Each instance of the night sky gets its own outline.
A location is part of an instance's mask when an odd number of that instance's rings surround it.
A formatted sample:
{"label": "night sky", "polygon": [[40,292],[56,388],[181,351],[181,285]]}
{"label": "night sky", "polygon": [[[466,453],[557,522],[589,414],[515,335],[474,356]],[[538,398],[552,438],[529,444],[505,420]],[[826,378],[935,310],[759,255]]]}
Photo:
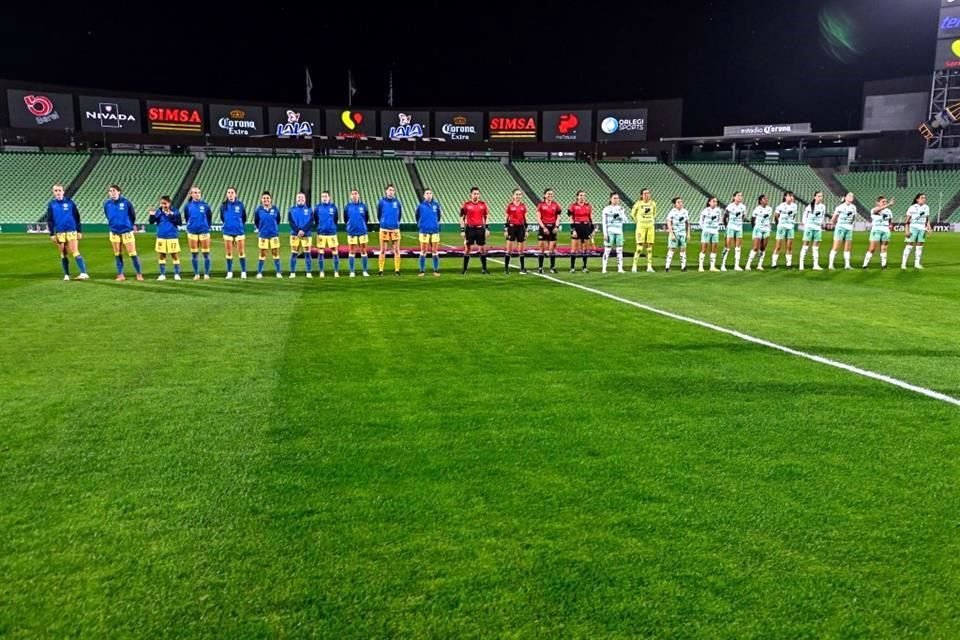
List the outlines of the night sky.
{"label": "night sky", "polygon": [[347,69],[354,69],[357,106],[385,106],[388,68],[394,68],[394,102],[398,107],[493,106],[602,102],[681,97],[685,100],[684,130],[687,135],[718,134],[724,124],[812,121],[817,130],[853,128],[860,126],[863,81],[931,73],[940,0],[741,0],[583,3],[581,9],[530,7],[512,2],[394,3],[389,14],[356,0],[338,8],[306,9],[262,2],[260,12],[220,3],[218,8],[171,2],[111,5],[78,3],[79,10],[5,8],[4,36],[0,41],[0,77],[99,88],[242,100],[303,101],[304,64],[312,68],[314,104],[344,105]]}

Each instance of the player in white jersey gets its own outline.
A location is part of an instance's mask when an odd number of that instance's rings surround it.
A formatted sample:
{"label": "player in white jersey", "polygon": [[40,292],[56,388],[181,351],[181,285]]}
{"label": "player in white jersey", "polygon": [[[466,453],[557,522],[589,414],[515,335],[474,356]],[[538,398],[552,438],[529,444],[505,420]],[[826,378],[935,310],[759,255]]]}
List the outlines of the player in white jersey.
{"label": "player in white jersey", "polygon": [[763,271],[763,262],[771,230],[771,224],[773,217],[773,211],[769,204],[769,198],[765,195],[760,195],[758,199],[758,204],[753,211],[752,216],[752,224],[753,228],[752,237],[752,247],[747,261],[746,270],[750,271],[755,257],[759,256],[757,270]]}
{"label": "player in white jersey", "polygon": [[803,241],[799,261],[799,270],[803,271],[805,267],[805,261],[808,250],[812,247],[813,261],[813,271],[822,271],[819,261],[819,249],[822,238],[822,229],[826,214],[826,206],[824,202],[824,195],[822,191],[817,191],[812,200],[805,208],[803,216],[804,232]]}
{"label": "player in white jersey", "polygon": [[668,252],[665,264],[665,271],[669,273],[674,253],[679,248],[681,260],[681,271],[686,272],[687,256],[687,242],[690,235],[690,216],[684,205],[682,198],[676,197],[673,201],[673,207],[667,216],[668,242]]}
{"label": "player in white jersey", "polygon": [[624,273],[623,264],[623,247],[624,243],[623,228],[628,216],[626,209],[621,205],[619,193],[611,193],[609,203],[602,211],[602,227],[604,242],[604,251],[602,259],[602,273],[607,273],[607,267],[611,249],[616,249],[618,273]]}
{"label": "player in white jersey", "polygon": [[920,193],[914,199],[913,203],[907,212],[905,228],[905,237],[906,243],[903,254],[901,268],[906,269],[911,250],[915,248],[915,255],[914,268],[922,270],[921,260],[926,234],[932,231],[930,220],[930,213],[926,194]]}
{"label": "player in white jersey", "polygon": [[863,263],[863,269],[867,269],[874,254],[879,246],[881,259],[881,268],[885,270],[887,266],[888,247],[891,233],[890,227],[894,216],[890,208],[895,205],[895,198],[888,201],[886,197],[881,195],[877,199],[876,205],[871,211],[871,220],[872,224],[870,236],[870,244]]}
{"label": "player in white jersey", "polygon": [[847,193],[843,201],[835,210],[831,222],[834,227],[833,243],[829,258],[829,269],[834,270],[835,259],[840,246],[843,245],[845,270],[851,270],[851,257],[853,233],[853,226],[857,213],[857,209],[854,203],[855,197],[853,193]]}
{"label": "player in white jersey", "polygon": [[786,269],[792,269],[792,252],[795,233],[797,206],[794,193],[789,191],[784,194],[782,203],[776,208],[775,219],[777,224],[776,241],[771,263],[771,268],[776,270],[781,248],[786,248]]}
{"label": "player in white jersey", "polygon": [[701,251],[699,257],[699,271],[704,272],[704,263],[706,255],[709,249],[711,272],[720,272],[716,265],[717,252],[719,241],[719,227],[722,220],[723,210],[719,208],[717,198],[713,196],[708,198],[707,205],[700,214],[699,222],[701,229]]}
{"label": "player in white jersey", "polygon": [[727,258],[731,248],[734,248],[734,271],[743,271],[740,265],[743,236],[743,224],[747,207],[743,203],[743,193],[739,191],[733,194],[733,200],[726,208],[724,217],[725,233],[725,244],[721,261],[721,271],[726,271]]}

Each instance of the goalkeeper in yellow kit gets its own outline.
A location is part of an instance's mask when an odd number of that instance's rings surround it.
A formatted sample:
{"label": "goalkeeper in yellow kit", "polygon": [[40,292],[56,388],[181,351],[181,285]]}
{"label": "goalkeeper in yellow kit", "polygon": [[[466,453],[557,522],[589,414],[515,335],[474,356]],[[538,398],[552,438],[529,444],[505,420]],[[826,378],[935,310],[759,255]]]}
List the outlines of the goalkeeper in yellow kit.
{"label": "goalkeeper in yellow kit", "polygon": [[646,255],[647,272],[654,272],[652,262],[655,239],[655,222],[657,214],[657,203],[651,199],[651,190],[643,189],[640,200],[636,201],[631,211],[631,215],[636,224],[636,248],[633,258],[632,272],[636,273],[641,252]]}

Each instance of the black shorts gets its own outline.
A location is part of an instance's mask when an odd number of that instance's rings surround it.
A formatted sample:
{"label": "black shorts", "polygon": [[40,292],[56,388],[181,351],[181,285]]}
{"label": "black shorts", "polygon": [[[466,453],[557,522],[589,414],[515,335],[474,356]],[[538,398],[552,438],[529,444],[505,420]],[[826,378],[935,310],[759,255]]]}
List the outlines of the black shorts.
{"label": "black shorts", "polygon": [[527,230],[525,225],[521,225],[507,224],[507,237],[508,241],[513,242],[521,243],[525,242]]}
{"label": "black shorts", "polygon": [[557,238],[557,234],[556,225],[547,224],[539,228],[538,233],[538,239],[542,242],[556,242]]}
{"label": "black shorts", "polygon": [[584,240],[588,239],[592,236],[594,229],[594,225],[591,223],[573,223],[573,239]]}
{"label": "black shorts", "polygon": [[486,246],[486,231],[485,227],[473,227],[469,226],[465,228],[464,240],[466,246]]}

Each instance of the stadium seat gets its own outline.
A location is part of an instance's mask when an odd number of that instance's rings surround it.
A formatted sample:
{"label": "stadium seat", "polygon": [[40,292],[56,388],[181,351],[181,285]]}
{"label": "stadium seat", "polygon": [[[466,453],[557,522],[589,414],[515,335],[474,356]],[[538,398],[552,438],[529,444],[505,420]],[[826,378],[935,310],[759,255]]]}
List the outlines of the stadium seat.
{"label": "stadium seat", "polygon": [[65,187],[70,185],[89,158],[88,154],[74,153],[31,153],[9,152],[0,154],[0,223],[35,223],[44,216],[47,201],[52,197],[51,188],[54,183],[61,182]]}
{"label": "stadium seat", "polygon": [[911,193],[911,189],[897,187],[897,171],[859,171],[845,174],[836,174],[835,176],[844,188],[854,193],[858,202],[868,210],[875,206],[876,198],[881,194],[891,198],[896,198],[897,202],[894,208],[894,220],[901,220],[905,219],[905,213],[916,192]]}
{"label": "stadium seat", "polygon": [[403,160],[396,158],[346,158],[316,157],[313,162],[312,193],[313,204],[320,203],[320,193],[324,190],[330,191],[332,199],[340,211],[349,200],[350,191],[356,187],[360,192],[361,200],[374,210],[371,217],[375,220],[375,208],[388,183],[394,184],[397,190],[397,196],[404,208],[404,223],[414,222],[414,211],[419,202],[408,172]]}
{"label": "stadium seat", "polygon": [[[704,163],[686,162],[675,164],[678,168],[708,192],[716,196],[722,204],[730,203],[734,192],[738,190],[743,192],[745,202],[750,210],[754,207],[760,194],[767,194],[774,205],[782,200],[782,195],[770,184],[741,165],[726,163]],[[700,198],[699,207],[695,213],[693,207],[687,207],[694,216],[705,206],[705,198]]]}
{"label": "stadium seat", "polygon": [[960,222],[960,208],[947,210],[946,208],[950,202],[960,191],[960,171],[918,168],[908,171],[909,199],[905,204],[910,204],[917,193],[922,192],[927,193],[932,219],[944,221]]}
{"label": "stadium seat", "polygon": [[108,187],[113,184],[119,184],[125,197],[132,202],[137,212],[138,222],[146,222],[148,209],[157,206],[160,196],[176,194],[193,159],[188,155],[155,155],[109,154],[101,157],[74,197],[84,222],[105,223],[102,205],[108,197]]}
{"label": "stadium seat", "polygon": [[599,221],[599,214],[609,201],[610,190],[589,164],[582,162],[519,161],[512,163],[521,176],[539,196],[546,188],[554,188],[557,201],[566,206],[573,202],[577,191],[582,190],[586,191],[587,201],[593,206],[596,220]]}
{"label": "stadium seat", "polygon": [[239,199],[246,205],[251,220],[263,191],[271,192],[274,204],[278,206],[285,219],[288,208],[294,204],[296,195],[300,188],[301,180],[302,160],[297,157],[227,156],[209,156],[203,163],[195,182],[202,190],[205,200],[215,209],[225,198],[226,189],[231,186],[237,189]]}
{"label": "stadium seat", "polygon": [[639,200],[642,189],[647,188],[651,189],[653,199],[658,202],[658,222],[664,222],[671,208],[671,203],[674,197],[683,197],[687,209],[693,215],[698,214],[703,207],[704,197],[666,164],[649,162],[600,162],[599,167],[623,192],[632,201]]}
{"label": "stadium seat", "polygon": [[[481,190],[482,198],[490,208],[490,223],[503,223],[505,219],[505,210],[513,192],[518,186],[508,170],[499,161],[481,160],[471,161],[449,160],[417,160],[416,165],[425,187],[433,189],[437,199],[443,208],[443,223],[459,222],[459,211],[461,204],[469,198],[471,186],[478,186]],[[532,211],[531,203],[527,202],[528,209]]]}

